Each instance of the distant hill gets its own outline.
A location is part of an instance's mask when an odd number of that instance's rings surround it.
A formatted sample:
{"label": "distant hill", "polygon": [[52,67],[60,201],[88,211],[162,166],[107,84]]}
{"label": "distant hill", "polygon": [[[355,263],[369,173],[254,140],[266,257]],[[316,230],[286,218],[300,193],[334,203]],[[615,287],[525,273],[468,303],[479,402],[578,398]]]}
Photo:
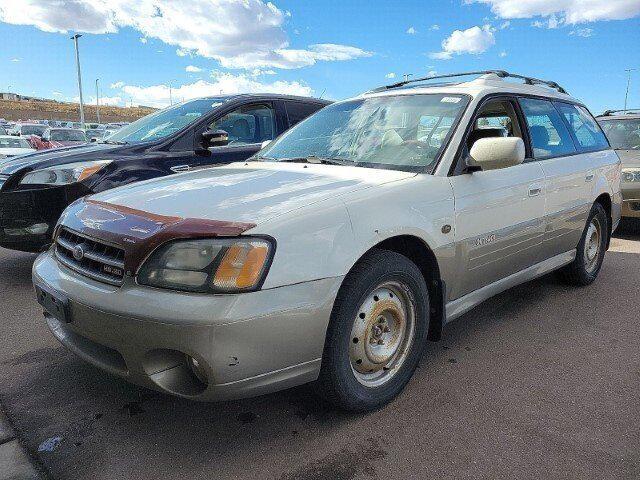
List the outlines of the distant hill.
{"label": "distant hill", "polygon": [[[79,122],[79,104],[58,102],[50,100],[0,100],[0,117],[9,120],[34,120],[39,119],[69,121]],[[130,122],[156,111],[154,108],[141,106],[137,107],[125,107],[105,106],[101,105],[99,109],[101,123],[126,121]],[[85,122],[97,122],[96,105],[84,105]]]}

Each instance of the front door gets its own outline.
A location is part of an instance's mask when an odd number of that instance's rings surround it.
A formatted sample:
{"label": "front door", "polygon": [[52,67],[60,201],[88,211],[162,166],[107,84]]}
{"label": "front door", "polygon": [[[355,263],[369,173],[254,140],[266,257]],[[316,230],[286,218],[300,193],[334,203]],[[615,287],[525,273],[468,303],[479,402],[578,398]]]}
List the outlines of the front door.
{"label": "front door", "polygon": [[[512,167],[458,174],[450,177],[455,199],[455,225],[457,256],[461,259],[457,291],[450,292],[448,300],[453,300],[531,266],[540,261],[545,224],[544,215],[545,202],[544,173],[539,163],[527,158],[524,163]],[[467,136],[467,150],[477,139],[495,136],[514,136],[523,138],[523,124],[513,99],[506,98],[489,101],[482,106]]]}

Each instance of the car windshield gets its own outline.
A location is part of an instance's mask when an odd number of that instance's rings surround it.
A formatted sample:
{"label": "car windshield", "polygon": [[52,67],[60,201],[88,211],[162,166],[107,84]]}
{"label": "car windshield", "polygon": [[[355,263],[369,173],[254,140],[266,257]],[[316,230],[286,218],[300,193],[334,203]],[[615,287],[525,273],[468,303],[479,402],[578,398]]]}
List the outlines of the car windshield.
{"label": "car windshield", "polygon": [[305,120],[260,152],[260,158],[269,161],[292,161],[310,159],[367,167],[431,172],[441,150],[468,102],[468,97],[461,95],[419,94],[387,96],[353,100],[330,105]]}
{"label": "car windshield", "polygon": [[613,148],[621,150],[640,150],[640,117],[633,119],[598,119]]}
{"label": "car windshield", "polygon": [[208,98],[189,101],[174,105],[144,117],[119,129],[108,138],[108,142],[121,142],[132,143],[159,140],[176,132],[207,114],[227,100],[224,96],[219,98]]}
{"label": "car windshield", "polygon": [[75,141],[86,142],[86,137],[83,131],[77,130],[51,130],[51,140],[56,141]]}
{"label": "car windshield", "polygon": [[20,134],[23,135],[34,135],[41,136],[48,127],[47,126],[35,125],[22,125],[20,129]]}
{"label": "car windshield", "polygon": [[15,137],[11,138],[2,137],[4,138],[0,138],[0,148],[32,148],[26,139]]}

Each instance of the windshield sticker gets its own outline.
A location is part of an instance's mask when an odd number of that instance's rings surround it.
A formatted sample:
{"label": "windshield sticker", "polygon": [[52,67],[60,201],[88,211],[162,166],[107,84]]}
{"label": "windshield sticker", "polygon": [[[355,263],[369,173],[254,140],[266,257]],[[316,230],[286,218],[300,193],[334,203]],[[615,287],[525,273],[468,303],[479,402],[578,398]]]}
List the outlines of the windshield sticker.
{"label": "windshield sticker", "polygon": [[459,97],[444,97],[441,99],[441,103],[457,103],[462,99]]}

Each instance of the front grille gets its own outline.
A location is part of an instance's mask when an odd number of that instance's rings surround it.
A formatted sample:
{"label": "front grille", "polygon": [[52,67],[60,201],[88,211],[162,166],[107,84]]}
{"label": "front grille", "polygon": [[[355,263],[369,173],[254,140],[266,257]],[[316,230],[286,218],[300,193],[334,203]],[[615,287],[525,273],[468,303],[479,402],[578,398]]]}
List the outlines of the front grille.
{"label": "front grille", "polygon": [[56,256],[60,263],[81,274],[98,281],[118,286],[122,285],[124,274],[124,250],[119,248],[85,236],[62,227],[56,239]]}

